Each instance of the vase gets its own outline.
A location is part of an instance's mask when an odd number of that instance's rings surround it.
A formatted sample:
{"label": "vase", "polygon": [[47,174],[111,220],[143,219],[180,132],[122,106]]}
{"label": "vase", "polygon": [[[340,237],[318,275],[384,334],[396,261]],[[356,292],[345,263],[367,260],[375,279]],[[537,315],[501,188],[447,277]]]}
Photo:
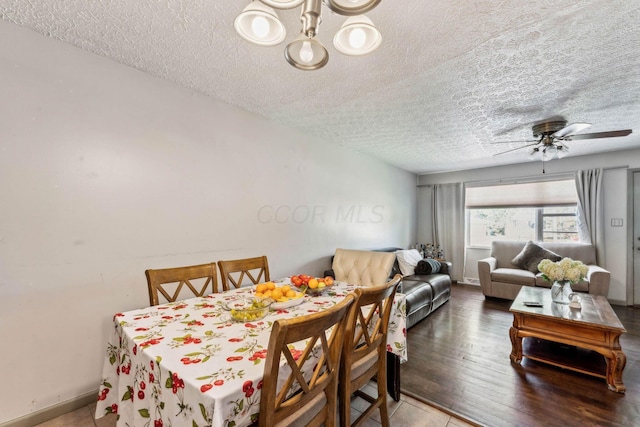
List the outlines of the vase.
{"label": "vase", "polygon": [[555,281],[551,288],[551,293],[552,301],[556,303],[563,304],[569,304],[570,300],[570,296],[573,292],[570,285],[570,281]]}

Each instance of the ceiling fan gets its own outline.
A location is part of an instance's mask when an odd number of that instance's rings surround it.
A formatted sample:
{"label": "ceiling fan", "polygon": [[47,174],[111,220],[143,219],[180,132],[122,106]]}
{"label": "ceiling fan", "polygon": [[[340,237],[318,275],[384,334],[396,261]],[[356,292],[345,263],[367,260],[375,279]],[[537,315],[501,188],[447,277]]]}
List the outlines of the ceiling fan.
{"label": "ceiling fan", "polygon": [[[565,157],[569,151],[569,147],[564,143],[569,141],[602,138],[620,137],[629,135],[633,131],[630,129],[595,133],[579,134],[582,131],[591,126],[591,124],[585,123],[574,123],[567,125],[567,121],[562,119],[557,119],[535,124],[532,128],[534,140],[518,141],[527,143],[526,145],[494,154],[494,156],[499,155],[526,148],[528,148],[528,156],[532,159],[540,158],[543,162],[552,159]],[[495,142],[498,143],[512,143],[516,141],[508,141],[506,142]]]}

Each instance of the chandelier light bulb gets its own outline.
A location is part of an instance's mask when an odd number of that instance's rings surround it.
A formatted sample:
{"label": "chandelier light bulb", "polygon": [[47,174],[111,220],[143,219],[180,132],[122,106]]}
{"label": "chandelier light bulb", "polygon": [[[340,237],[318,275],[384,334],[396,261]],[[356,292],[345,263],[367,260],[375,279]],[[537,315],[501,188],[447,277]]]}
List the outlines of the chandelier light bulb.
{"label": "chandelier light bulb", "polygon": [[263,39],[269,34],[270,28],[269,22],[262,16],[256,16],[253,20],[251,24],[252,30],[256,37]]}
{"label": "chandelier light bulb", "polygon": [[246,6],[244,10],[237,16],[234,22],[234,27],[237,33],[244,39],[252,43],[263,46],[274,46],[282,42],[286,36],[286,30],[276,13],[272,8],[262,3],[258,0],[254,0],[253,2]]}
{"label": "chandelier light bulb", "polygon": [[547,150],[546,154],[547,154],[549,160],[551,160],[555,158],[557,158],[557,147],[554,145],[553,145],[547,148]]}
{"label": "chandelier light bulb", "polygon": [[299,54],[301,60],[306,63],[310,63],[313,59],[313,50],[311,46],[310,42],[306,41],[302,43],[302,46]]}
{"label": "chandelier light bulb", "polygon": [[327,50],[321,43],[314,38],[311,38],[302,32],[295,40],[289,43],[285,49],[285,58],[289,64],[300,70],[317,70],[327,64],[329,57]]}
{"label": "chandelier light bulb", "polygon": [[349,32],[349,43],[352,48],[357,49],[361,49],[365,45],[366,41],[366,34],[364,30],[360,28],[355,28]]}
{"label": "chandelier light bulb", "polygon": [[374,51],[381,43],[382,38],[380,33],[375,27],[372,21],[363,15],[349,17],[335,35],[333,40],[334,46],[339,52],[346,55],[355,56],[365,55]]}

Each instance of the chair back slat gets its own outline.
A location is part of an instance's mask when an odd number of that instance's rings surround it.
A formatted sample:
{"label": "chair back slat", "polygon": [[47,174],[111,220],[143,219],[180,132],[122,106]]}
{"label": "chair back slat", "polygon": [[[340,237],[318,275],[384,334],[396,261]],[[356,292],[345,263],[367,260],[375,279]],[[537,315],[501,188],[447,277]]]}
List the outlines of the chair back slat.
{"label": "chair back slat", "polygon": [[[339,303],[323,312],[287,319],[276,320],[273,325],[265,363],[263,385],[260,405],[259,426],[265,427],[297,425],[334,427],[337,419],[337,398],[338,376],[346,325],[352,321],[352,309],[355,297],[352,293]],[[280,367],[283,356],[289,370]],[[281,375],[288,375],[283,379],[278,377]]]}
{"label": "chair back slat", "polygon": [[[270,277],[267,256],[261,256],[252,258],[223,261],[219,261],[218,264],[220,270],[222,283],[222,287],[225,292],[233,287],[238,288],[246,284],[256,284],[270,281]],[[246,277],[250,283],[244,283]]]}
{"label": "chair back slat", "polygon": [[159,305],[159,295],[161,295],[169,302],[173,302],[178,299],[183,289],[188,289],[195,296],[204,296],[211,292],[216,293],[218,290],[216,262],[207,264],[160,269],[150,269],[145,271],[148,287],[150,305]]}

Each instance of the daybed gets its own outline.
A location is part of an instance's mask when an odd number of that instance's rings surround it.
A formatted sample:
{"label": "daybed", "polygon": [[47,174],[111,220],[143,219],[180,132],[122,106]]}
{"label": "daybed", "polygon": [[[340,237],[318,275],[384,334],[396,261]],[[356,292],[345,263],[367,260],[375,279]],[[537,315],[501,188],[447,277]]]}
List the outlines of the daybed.
{"label": "daybed", "polygon": [[596,264],[596,250],[593,245],[578,243],[544,243],[505,241],[492,241],[491,256],[478,261],[478,270],[482,293],[486,296],[514,300],[522,286],[537,286],[549,288],[552,284],[541,277],[541,273],[537,271],[537,266],[541,259],[546,258],[556,261],[565,257],[581,261],[590,268],[585,280],[571,286],[573,291],[608,296],[610,281],[610,273]]}

